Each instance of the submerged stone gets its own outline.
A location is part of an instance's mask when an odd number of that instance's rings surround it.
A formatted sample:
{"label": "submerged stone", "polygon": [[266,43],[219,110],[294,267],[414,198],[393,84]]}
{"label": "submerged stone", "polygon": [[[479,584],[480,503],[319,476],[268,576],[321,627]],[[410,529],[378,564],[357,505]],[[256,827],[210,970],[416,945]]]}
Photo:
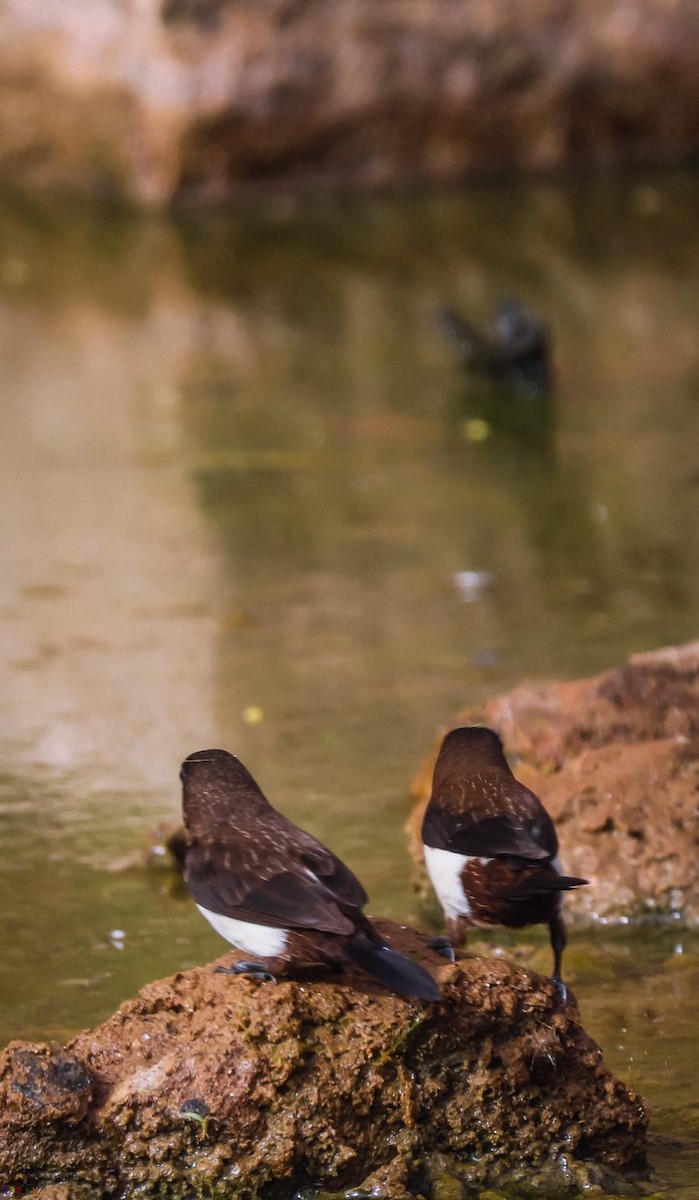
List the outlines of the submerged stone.
{"label": "submerged stone", "polygon": [[501,960],[471,958],[449,965],[426,948],[420,935],[381,922],[394,945],[423,962],[439,981],[444,999],[440,1005],[405,1000],[351,974],[328,981],[283,980],[275,985],[215,972],[215,963],[151,983],[96,1029],[84,1031],[65,1046],[12,1042],[0,1059],[0,1177],[12,1188],[69,1185],[86,1197],[129,1196],[282,1198],[308,1187],[392,1197],[458,1198],[474,1187],[498,1186],[509,1179],[537,1181],[548,1191],[588,1183],[597,1170],[606,1179],[645,1169],[646,1119],[642,1101],[606,1070],[599,1048],[585,1032],[573,997],[565,1007],[551,981]]}

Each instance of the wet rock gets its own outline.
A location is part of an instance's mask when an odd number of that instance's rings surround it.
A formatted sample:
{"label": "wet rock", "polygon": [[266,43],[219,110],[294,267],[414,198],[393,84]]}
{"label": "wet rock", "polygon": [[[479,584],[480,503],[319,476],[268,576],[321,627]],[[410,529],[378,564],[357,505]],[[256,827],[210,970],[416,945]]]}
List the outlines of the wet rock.
{"label": "wet rock", "polygon": [[33,1047],[19,1042],[9,1044],[6,1054],[11,1091],[23,1098],[17,1108],[24,1110],[30,1125],[37,1113],[50,1122],[77,1123],[84,1117],[93,1095],[93,1079],[89,1071],[74,1056],[51,1044]]}
{"label": "wet rock", "polygon": [[696,152],[699,43],[696,5],[688,0],[532,0],[514,6],[506,0],[473,0],[467,5],[438,0],[426,5],[404,0],[386,7],[371,0],[345,0],[333,5],[305,0],[259,0],[255,4],[222,0],[144,0],[136,6],[96,0],[90,5],[46,5],[45,0],[15,0],[0,11],[0,159],[5,180],[129,196],[157,204],[182,195],[228,196],[248,185],[341,182],[373,185],[400,178],[452,178],[470,172],[677,160]]}
{"label": "wet rock", "polygon": [[[565,871],[590,879],[590,885],[565,900],[569,919],[615,921],[650,914],[679,915],[690,924],[699,925],[699,857],[697,853],[697,819],[699,815],[699,642],[631,657],[626,665],[578,682],[541,682],[525,684],[477,709],[465,709],[455,717],[453,725],[483,722],[500,732],[518,778],[540,796],[557,824]],[[411,853],[421,863],[420,824],[430,791],[433,766],[445,727],[414,781],[412,789],[417,801],[408,823]]]}
{"label": "wet rock", "polygon": [[[93,1200],[94,1192],[87,1185],[69,1184],[50,1184],[31,1191],[32,1200]],[[17,1191],[17,1195],[24,1194]]]}
{"label": "wet rock", "polygon": [[419,1194],[431,1199],[463,1195],[464,1188],[521,1177],[558,1187],[602,1170],[607,1178],[644,1168],[646,1120],[642,1102],[605,1069],[600,1050],[585,1032],[573,997],[565,1008],[551,982],[504,961],[470,958],[452,966],[429,951],[420,935],[384,923],[384,931],[400,949],[421,959],[440,979],[444,1004],[427,1005],[398,998],[355,975],[336,981],[283,981],[276,985],[214,973],[214,963],[150,984],[98,1028],[82,1032],[64,1048],[13,1043],[0,1059],[0,1177],[13,1187],[69,1184],[89,1195],[190,1196],[194,1194],[281,1197],[314,1184],[334,1191],[352,1187],[394,1200]]}

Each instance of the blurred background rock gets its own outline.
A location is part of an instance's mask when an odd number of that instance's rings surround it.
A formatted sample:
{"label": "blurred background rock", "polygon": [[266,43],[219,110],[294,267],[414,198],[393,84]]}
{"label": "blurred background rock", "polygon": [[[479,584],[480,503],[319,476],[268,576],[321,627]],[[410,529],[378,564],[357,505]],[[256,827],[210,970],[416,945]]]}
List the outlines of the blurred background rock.
{"label": "blurred background rock", "polygon": [[699,137],[699,9],[693,0],[468,0],[390,0],[92,0],[7,0],[0,11],[0,169],[4,180],[160,204],[183,197],[226,198],[257,185],[376,185],[398,180],[440,180],[507,171],[686,162],[696,154]]}

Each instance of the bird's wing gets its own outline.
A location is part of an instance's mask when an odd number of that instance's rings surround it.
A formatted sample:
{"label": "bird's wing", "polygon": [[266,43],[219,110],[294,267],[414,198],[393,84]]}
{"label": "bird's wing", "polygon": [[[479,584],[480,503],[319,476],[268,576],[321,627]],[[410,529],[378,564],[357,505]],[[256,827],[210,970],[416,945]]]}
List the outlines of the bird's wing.
{"label": "bird's wing", "polygon": [[340,904],[352,907],[361,908],[367,903],[368,895],[360,882],[349,868],[326,847],[309,834],[304,834],[304,838],[299,844],[299,857],[302,864],[317,876]]}
{"label": "bird's wing", "polygon": [[543,810],[532,826],[515,816],[505,814],[472,820],[468,813],[456,815],[431,805],[426,812],[423,824],[423,840],[427,845],[472,857],[497,858],[513,858],[533,862],[551,861],[557,851],[557,840],[551,820]]}
{"label": "bird's wing", "polygon": [[[351,934],[356,925],[349,915],[345,915],[332,888],[311,868],[292,860],[287,868],[266,860],[258,846],[234,857],[225,847],[197,843],[188,847],[185,866],[185,877],[195,902],[208,910],[233,918],[279,928],[314,928],[328,933]],[[353,904],[344,902],[351,909]]]}

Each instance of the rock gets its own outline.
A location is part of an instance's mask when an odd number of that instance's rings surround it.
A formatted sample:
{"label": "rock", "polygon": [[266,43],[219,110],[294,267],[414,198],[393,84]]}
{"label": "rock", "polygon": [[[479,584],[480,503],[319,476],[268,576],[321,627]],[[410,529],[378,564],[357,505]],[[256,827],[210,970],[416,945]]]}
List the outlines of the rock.
{"label": "rock", "polygon": [[144,0],[140,3],[47,4],[45,0],[8,0],[0,12],[0,157],[5,181],[126,196],[155,204],[191,194],[222,198],[254,185],[351,183],[370,186],[401,178],[446,179],[474,172],[679,160],[696,153],[699,82],[699,21],[693,0],[531,0],[514,6],[506,0],[472,0],[467,6],[448,0],[395,0],[389,7],[370,0],[341,0],[333,5],[311,0]]}
{"label": "rock", "polygon": [[70,1184],[70,1192],[47,1192],[61,1197],[119,1195],[186,1197],[199,1194],[286,1197],[302,1187],[357,1188],[394,1200],[420,1194],[432,1200],[463,1195],[465,1188],[522,1177],[552,1186],[645,1170],[646,1119],[642,1102],[607,1071],[599,1049],[585,1032],[573,997],[565,1008],[550,981],[501,960],[470,958],[452,966],[428,950],[419,934],[382,923],[395,945],[435,969],[443,991],[443,1005],[426,1005],[399,998],[352,975],[337,981],[281,981],[276,985],[215,973],[212,964],[151,983],[98,1028],[80,1033],[66,1046],[12,1043],[0,1058],[0,1177],[12,1188]]}
{"label": "rock", "polygon": [[[527,683],[479,708],[461,711],[450,726],[481,722],[496,729],[502,737],[517,777],[540,796],[557,825],[565,871],[589,879],[591,883],[566,899],[566,914],[574,921],[617,921],[650,913],[681,916],[688,924],[699,925],[699,858],[696,845],[699,791],[699,642],[631,657],[626,665],[582,681]],[[414,781],[412,791],[417,801],[408,823],[411,853],[421,863],[420,824],[430,791],[433,766],[445,727]]]}
{"label": "rock", "polygon": [[73,1056],[56,1045],[48,1044],[33,1047],[20,1042],[11,1042],[7,1049],[6,1054],[11,1076],[11,1090],[23,1097],[22,1106],[27,1113],[41,1113],[42,1119],[50,1123],[65,1122],[70,1125],[82,1121],[93,1097],[93,1080],[89,1071]]}
{"label": "rock", "polygon": [[32,1190],[31,1194],[32,1200],[92,1200],[94,1194],[89,1187],[81,1184],[52,1184]]}

